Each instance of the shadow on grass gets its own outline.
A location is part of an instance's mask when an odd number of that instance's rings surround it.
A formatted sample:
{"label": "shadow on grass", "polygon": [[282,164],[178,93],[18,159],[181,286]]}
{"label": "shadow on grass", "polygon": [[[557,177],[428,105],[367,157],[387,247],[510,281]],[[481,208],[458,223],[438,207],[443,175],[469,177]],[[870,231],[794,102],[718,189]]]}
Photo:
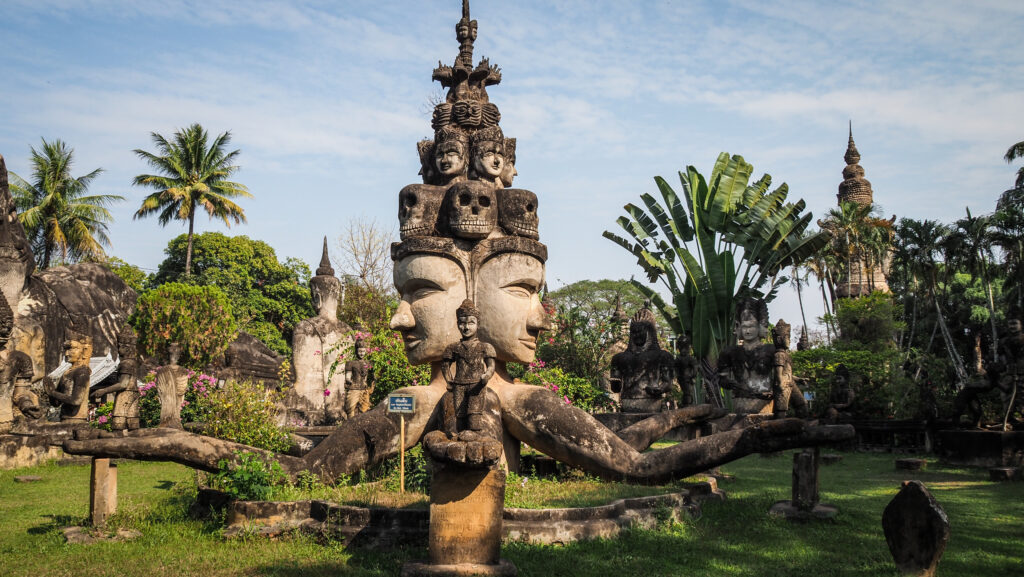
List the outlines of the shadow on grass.
{"label": "shadow on grass", "polygon": [[171,490],[177,483],[174,481],[166,480],[162,480],[157,483],[154,487],[155,489],[164,490]]}
{"label": "shadow on grass", "polygon": [[408,547],[384,550],[345,549],[338,547],[345,552],[336,554],[333,558],[290,561],[280,561],[255,568],[252,574],[270,577],[334,577],[338,576],[365,577],[384,577],[399,576],[404,563],[411,561],[420,561],[427,558],[427,551],[425,547]]}
{"label": "shadow on grass", "polygon": [[42,518],[49,518],[50,522],[27,529],[27,533],[33,535],[44,535],[57,530],[72,526],[77,526],[85,524],[86,519],[69,515],[43,515]]}

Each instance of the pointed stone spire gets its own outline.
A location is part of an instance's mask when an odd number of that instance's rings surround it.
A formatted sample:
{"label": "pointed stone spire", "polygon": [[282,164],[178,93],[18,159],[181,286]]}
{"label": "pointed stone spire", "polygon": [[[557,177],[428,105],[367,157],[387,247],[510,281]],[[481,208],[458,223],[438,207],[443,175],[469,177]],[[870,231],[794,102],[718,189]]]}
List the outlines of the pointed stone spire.
{"label": "pointed stone spire", "polygon": [[844,157],[847,164],[843,171],[843,181],[839,186],[837,197],[839,202],[850,201],[863,205],[871,204],[873,200],[873,191],[870,182],[864,177],[865,171],[859,164],[861,157],[852,136],[852,120],[850,120],[848,147]]}
{"label": "pointed stone spire", "polygon": [[628,316],[625,312],[622,306],[621,299],[621,294],[617,294],[616,297],[615,308],[611,318],[612,322],[625,322],[629,320]]}
{"label": "pointed stone spire", "polygon": [[334,276],[335,272],[331,265],[328,253],[327,238],[325,235],[323,242],[323,249],[321,261],[316,271],[316,276]]}

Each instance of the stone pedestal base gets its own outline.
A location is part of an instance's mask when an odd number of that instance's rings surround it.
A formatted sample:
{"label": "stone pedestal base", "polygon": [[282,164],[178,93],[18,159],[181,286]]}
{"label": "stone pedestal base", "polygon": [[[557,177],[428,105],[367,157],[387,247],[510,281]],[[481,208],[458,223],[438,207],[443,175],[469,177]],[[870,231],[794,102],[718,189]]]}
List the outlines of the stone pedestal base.
{"label": "stone pedestal base", "polygon": [[408,563],[403,566],[401,572],[401,577],[447,577],[480,576],[515,577],[518,573],[517,568],[509,561],[502,559],[496,565],[486,565],[468,563],[449,565],[437,565],[422,563]]}
{"label": "stone pedestal base", "polygon": [[116,512],[117,502],[117,465],[107,458],[93,458],[90,479],[90,513],[89,517],[91,525],[96,528],[103,528],[108,517]]}
{"label": "stone pedestal base", "polygon": [[793,505],[792,501],[787,500],[777,502],[769,509],[769,514],[783,517],[789,520],[800,521],[832,519],[838,514],[838,508],[832,505],[818,503],[808,510],[802,510]]}
{"label": "stone pedestal base", "polygon": [[407,563],[402,570],[402,576],[516,575],[517,571],[512,563],[500,559],[506,472],[500,467],[481,469],[432,460],[433,467],[428,545],[429,551],[429,563]]}

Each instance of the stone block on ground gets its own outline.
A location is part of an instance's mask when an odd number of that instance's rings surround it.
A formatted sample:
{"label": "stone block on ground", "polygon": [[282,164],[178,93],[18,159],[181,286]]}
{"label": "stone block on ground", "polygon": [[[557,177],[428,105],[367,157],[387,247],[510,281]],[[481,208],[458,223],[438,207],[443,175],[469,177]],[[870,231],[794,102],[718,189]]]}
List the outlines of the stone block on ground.
{"label": "stone block on ground", "polygon": [[17,476],[13,478],[16,483],[29,483],[42,481],[42,477],[38,476],[28,475],[21,476]]}

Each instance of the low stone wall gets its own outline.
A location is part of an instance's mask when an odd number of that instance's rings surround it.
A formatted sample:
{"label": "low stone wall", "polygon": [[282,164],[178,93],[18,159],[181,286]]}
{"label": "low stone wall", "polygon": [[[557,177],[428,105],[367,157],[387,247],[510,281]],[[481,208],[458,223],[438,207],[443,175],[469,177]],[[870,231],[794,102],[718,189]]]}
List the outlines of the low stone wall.
{"label": "low stone wall", "polygon": [[[234,501],[228,505],[225,536],[257,535],[272,538],[290,531],[298,531],[341,538],[354,547],[385,548],[401,545],[426,545],[429,525],[429,511],[425,508],[369,508],[340,505],[325,501],[312,500],[292,502]],[[503,540],[547,544],[561,544],[590,539],[615,537],[623,530],[636,527],[651,528],[665,521],[698,518],[701,513],[700,501],[709,498],[725,498],[712,481],[697,484],[690,489],[670,494],[618,500],[605,506],[582,508],[547,509],[540,510],[505,508],[503,515]]]}
{"label": "low stone wall", "polygon": [[[72,438],[75,429],[89,426],[81,424],[70,425],[58,423],[43,423],[34,426],[29,430],[0,435],[0,469],[6,470],[40,465],[52,460],[71,459],[62,452],[61,446],[65,440]],[[88,458],[84,458],[83,462],[88,462]]]}
{"label": "low stone wall", "polygon": [[981,467],[1016,467],[1024,465],[1024,432],[1018,431],[1006,432],[982,430],[942,430],[936,434],[935,452],[942,460],[952,464]]}

